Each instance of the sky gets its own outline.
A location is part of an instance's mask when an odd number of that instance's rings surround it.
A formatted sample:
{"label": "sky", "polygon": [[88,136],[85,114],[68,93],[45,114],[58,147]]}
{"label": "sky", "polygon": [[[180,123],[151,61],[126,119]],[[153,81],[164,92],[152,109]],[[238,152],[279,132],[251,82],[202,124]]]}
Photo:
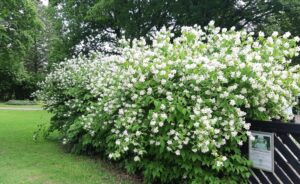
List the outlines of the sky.
{"label": "sky", "polygon": [[43,5],[47,6],[48,4],[48,0],[42,0],[40,1],[44,4]]}

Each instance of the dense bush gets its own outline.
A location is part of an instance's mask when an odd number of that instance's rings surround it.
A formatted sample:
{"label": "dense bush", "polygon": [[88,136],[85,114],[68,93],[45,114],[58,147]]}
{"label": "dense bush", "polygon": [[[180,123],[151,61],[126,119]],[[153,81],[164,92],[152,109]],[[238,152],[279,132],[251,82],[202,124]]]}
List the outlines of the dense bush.
{"label": "dense bush", "polygon": [[38,89],[37,86],[37,79],[28,75],[26,72],[22,71],[21,72],[5,68],[0,68],[0,100],[2,101],[6,101],[12,99],[17,99],[21,100],[28,99],[32,99],[32,98],[31,94]]}
{"label": "dense bush", "polygon": [[10,105],[35,105],[39,104],[35,101],[25,100],[10,100],[6,102],[5,103],[5,104]]}
{"label": "dense bush", "polygon": [[169,30],[164,28],[152,36],[152,45],[147,45],[144,39],[135,40],[130,44],[125,40],[120,41],[124,46],[121,50],[121,55],[105,57],[98,53],[89,58],[81,57],[69,60],[61,64],[47,78],[38,94],[46,102],[46,108],[54,114],[51,124],[51,130],[59,130],[64,136],[63,143],[71,146],[73,152],[88,152],[93,151],[107,155],[111,159],[119,161],[131,172],[142,172],[147,183],[247,183],[249,162],[240,152],[240,147],[250,135],[249,124],[245,122],[245,118],[264,120],[275,118],[286,118],[285,108],[295,104],[295,97],[299,92],[299,66],[289,66],[291,56],[299,54],[296,45],[298,37],[290,39],[290,33],[280,36],[276,33],[266,38],[262,32],[256,39],[253,33],[216,28],[212,21],[208,27],[183,27],[181,36],[175,39]]}
{"label": "dense bush", "polygon": [[293,109],[293,113],[297,115],[300,115],[300,94],[297,99],[298,101],[297,105],[295,105]]}

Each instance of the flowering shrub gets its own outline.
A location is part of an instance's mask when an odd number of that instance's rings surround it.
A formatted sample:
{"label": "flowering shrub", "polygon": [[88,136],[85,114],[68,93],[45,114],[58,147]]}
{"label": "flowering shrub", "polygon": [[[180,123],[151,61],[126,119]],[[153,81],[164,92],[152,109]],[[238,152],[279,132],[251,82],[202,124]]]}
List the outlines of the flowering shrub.
{"label": "flowering shrub", "polygon": [[63,143],[71,145],[74,152],[94,151],[105,154],[111,159],[118,160],[131,172],[142,172],[146,182],[175,183],[230,183],[247,182],[249,162],[240,152],[240,148],[250,135],[249,124],[245,122],[245,118],[263,120],[268,120],[272,118],[286,118],[285,109],[295,103],[295,95],[299,94],[299,66],[290,66],[291,58],[299,53],[295,42],[299,42],[299,37],[291,38],[289,32],[280,37],[275,31],[271,37],[265,37],[261,31],[256,39],[253,33],[217,28],[211,23],[202,29],[198,26],[182,28],[181,36],[176,38],[169,30],[164,28],[152,36],[152,45],[147,45],[144,39],[134,40],[131,46],[124,38],[120,43],[124,45],[119,56],[104,56],[94,52],[90,58],[81,57],[69,60],[59,65],[55,71],[50,74],[42,85],[43,90],[37,93],[45,101],[47,110],[54,114],[50,130],[59,130],[64,136]]}

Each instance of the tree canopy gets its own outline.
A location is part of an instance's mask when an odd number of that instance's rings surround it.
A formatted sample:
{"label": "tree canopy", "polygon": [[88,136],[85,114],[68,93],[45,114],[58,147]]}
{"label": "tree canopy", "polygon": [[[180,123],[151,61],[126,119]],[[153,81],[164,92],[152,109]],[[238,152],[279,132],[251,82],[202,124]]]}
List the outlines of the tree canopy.
{"label": "tree canopy", "polygon": [[238,29],[259,30],[266,30],[275,29],[283,32],[290,30],[296,35],[300,33],[299,29],[293,26],[300,22],[298,17],[300,4],[296,1],[270,0],[272,1],[250,0],[241,1],[239,0],[144,0],[91,0],[87,1],[79,0],[62,0],[64,1],[52,0],[49,5],[57,24],[60,35],[63,35],[64,47],[67,54],[63,56],[71,56],[79,50],[86,54],[90,50],[97,50],[110,53],[114,51],[107,49],[109,44],[114,45],[118,39],[124,36],[129,39],[144,37],[155,30],[164,26],[173,27],[173,31],[177,34],[181,26],[206,25],[211,20],[215,20],[216,25],[228,28],[234,26]]}
{"label": "tree canopy", "polygon": [[1,50],[0,55],[0,63],[1,67],[14,65],[18,63],[26,54],[31,44],[34,42],[34,38],[36,34],[35,30],[43,28],[41,22],[37,16],[36,6],[34,1],[28,0],[21,0],[23,1],[15,0],[6,0],[0,2],[0,40],[1,38],[0,46]]}
{"label": "tree canopy", "polygon": [[17,96],[21,98],[24,96],[24,93],[31,93],[32,89],[31,88],[26,81],[27,76],[23,64],[24,58],[29,50],[31,46],[34,42],[36,35],[36,30],[42,29],[42,23],[39,18],[37,14],[36,4],[37,2],[29,0],[6,0],[4,1],[0,1],[0,92],[1,96],[0,99],[5,99],[10,98],[13,96]]}

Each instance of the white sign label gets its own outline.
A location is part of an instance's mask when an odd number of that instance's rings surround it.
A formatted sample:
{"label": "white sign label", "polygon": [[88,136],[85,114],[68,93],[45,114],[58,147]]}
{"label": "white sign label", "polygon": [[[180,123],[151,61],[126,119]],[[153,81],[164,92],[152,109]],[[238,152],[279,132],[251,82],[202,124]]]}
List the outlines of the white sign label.
{"label": "white sign label", "polygon": [[259,169],[266,171],[273,172],[274,170],[274,134],[272,133],[264,132],[252,131],[252,135],[254,138],[254,140],[249,140],[249,158],[253,163],[253,167]]}

